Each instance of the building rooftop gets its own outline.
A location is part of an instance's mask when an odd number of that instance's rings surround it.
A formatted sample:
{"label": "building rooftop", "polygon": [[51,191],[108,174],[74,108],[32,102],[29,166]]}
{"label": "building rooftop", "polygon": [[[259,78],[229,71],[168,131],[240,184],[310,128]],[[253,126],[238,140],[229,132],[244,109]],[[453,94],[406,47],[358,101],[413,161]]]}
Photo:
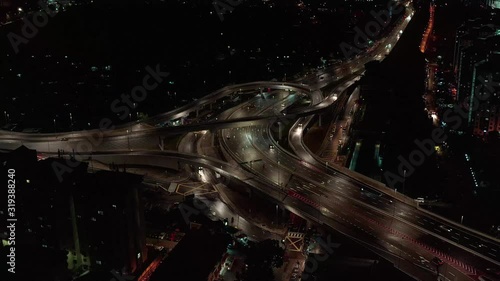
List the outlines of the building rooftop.
{"label": "building rooftop", "polygon": [[150,281],[177,280],[202,281],[206,281],[209,275],[220,260],[227,248],[228,243],[231,241],[230,237],[226,234],[211,232],[206,226],[199,229],[190,231],[172,251],[162,264],[152,276]]}

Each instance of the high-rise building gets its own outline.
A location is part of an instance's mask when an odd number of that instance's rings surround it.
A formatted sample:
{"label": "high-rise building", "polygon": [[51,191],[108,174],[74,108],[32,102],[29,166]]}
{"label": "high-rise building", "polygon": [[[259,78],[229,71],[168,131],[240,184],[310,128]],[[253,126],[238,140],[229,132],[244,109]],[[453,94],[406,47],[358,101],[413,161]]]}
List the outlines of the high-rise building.
{"label": "high-rise building", "polygon": [[[54,158],[37,161],[37,152],[22,146],[9,154],[0,156],[5,169],[16,169],[16,194],[18,227],[16,231],[17,243],[49,250],[66,252],[66,268],[75,275],[88,271],[106,271],[115,270],[125,275],[138,274],[147,258],[144,218],[140,192],[141,192],[142,176],[116,171],[112,172],[102,171],[94,173],[87,173],[87,163],[68,164],[66,159]],[[62,176],[58,177],[62,167],[71,167]],[[0,229],[2,239],[6,239],[6,229]],[[6,219],[6,213],[1,211],[0,218]]]}
{"label": "high-rise building", "polygon": [[457,29],[455,42],[454,59],[454,68],[457,79],[457,100],[462,101],[465,96],[468,96],[471,90],[472,74],[474,64],[487,58],[488,54],[495,51],[495,44],[491,42],[497,39],[491,39],[499,35],[500,27],[486,21],[485,19],[477,19],[469,20]]}
{"label": "high-rise building", "polygon": [[468,121],[473,130],[473,134],[477,136],[487,136],[488,133],[495,132],[500,132],[500,97],[498,93],[500,93],[500,52],[491,54],[487,59],[477,62],[473,68],[473,78],[471,95],[468,104],[473,109],[469,111]]}
{"label": "high-rise building", "polygon": [[91,268],[115,269],[124,274],[133,274],[140,270],[147,258],[144,218],[140,194],[140,188],[142,181],[142,176],[119,172],[100,171],[90,176],[86,185],[76,190],[73,198],[76,217],[72,217],[79,229],[80,249],[91,258]]}
{"label": "high-rise building", "polygon": [[484,96],[486,88],[482,84],[494,81],[499,81],[498,76],[500,69],[500,65],[498,59],[500,52],[500,26],[495,18],[496,14],[492,12],[489,16],[473,19],[467,21],[457,29],[456,34],[454,57],[454,68],[457,85],[457,102],[468,105],[469,111],[467,118],[467,125],[471,129],[473,134],[479,136],[484,136],[489,132],[496,131],[500,131],[498,110],[500,103],[496,95],[495,90],[490,87],[487,90],[492,94],[485,100],[480,98]]}

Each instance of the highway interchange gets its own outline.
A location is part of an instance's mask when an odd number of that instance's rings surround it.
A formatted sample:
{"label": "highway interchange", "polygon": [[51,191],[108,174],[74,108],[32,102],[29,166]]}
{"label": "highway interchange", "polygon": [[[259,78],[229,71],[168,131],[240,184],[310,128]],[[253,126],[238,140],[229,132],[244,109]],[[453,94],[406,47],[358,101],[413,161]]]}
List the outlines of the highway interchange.
{"label": "highway interchange", "polygon": [[[214,171],[226,177],[233,177],[266,194],[280,206],[308,219],[332,228],[350,237],[392,262],[403,271],[419,280],[436,280],[435,266],[430,262],[435,255],[444,261],[445,265],[439,267],[439,274],[446,280],[474,280],[488,268],[500,266],[500,248],[498,240],[432,214],[420,208],[415,201],[365,177],[341,167],[325,163],[305,146],[303,140],[304,131],[310,124],[313,114],[326,111],[339,114],[341,105],[347,101],[346,89],[362,76],[364,64],[374,59],[382,59],[397,42],[410,20],[413,11],[409,5],[406,14],[390,34],[379,42],[372,52],[299,79],[293,83],[277,82],[255,82],[225,87],[188,105],[143,121],[117,126],[112,130],[95,130],[53,134],[38,134],[34,135],[4,131],[0,133],[0,149],[11,150],[22,144],[44,154],[53,155],[60,149],[70,152],[74,150],[81,161],[91,157],[107,163],[147,164],[162,167],[172,167],[171,159],[205,168],[202,173],[205,181],[217,182]],[[243,94],[252,98],[214,114],[209,119],[193,118],[198,121],[188,125],[174,126],[165,126],[166,122],[190,116],[199,110],[223,105],[227,101]],[[173,133],[185,133],[179,144],[178,151],[165,151],[162,147],[162,139]],[[304,98],[311,101],[307,108],[288,108]],[[277,129],[276,122],[291,126],[289,131]],[[273,134],[276,130],[285,135],[279,140],[274,139]],[[292,151],[287,150],[280,145],[286,139]],[[219,154],[215,144],[219,144]]]}

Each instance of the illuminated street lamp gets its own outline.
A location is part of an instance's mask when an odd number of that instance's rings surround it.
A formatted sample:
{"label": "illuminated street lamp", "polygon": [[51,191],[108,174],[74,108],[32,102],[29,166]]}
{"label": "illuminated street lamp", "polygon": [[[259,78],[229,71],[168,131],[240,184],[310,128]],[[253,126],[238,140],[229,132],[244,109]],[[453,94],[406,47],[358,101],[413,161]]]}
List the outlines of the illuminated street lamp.
{"label": "illuminated street lamp", "polygon": [[276,205],[276,222],[278,225],[279,216],[278,212],[279,208],[277,204]]}
{"label": "illuminated street lamp", "polygon": [[280,161],[277,162],[278,166],[278,185],[281,186],[281,182],[280,169]]}
{"label": "illuminated street lamp", "polygon": [[131,150],[130,147],[129,135],[129,131],[127,128],[127,137],[128,149]]}

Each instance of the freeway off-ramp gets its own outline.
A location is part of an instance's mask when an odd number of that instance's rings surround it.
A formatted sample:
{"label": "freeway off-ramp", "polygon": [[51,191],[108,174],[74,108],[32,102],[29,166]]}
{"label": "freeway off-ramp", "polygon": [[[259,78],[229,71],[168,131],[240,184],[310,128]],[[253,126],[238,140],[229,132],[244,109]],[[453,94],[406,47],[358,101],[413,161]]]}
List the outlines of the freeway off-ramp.
{"label": "freeway off-ramp", "polygon": [[[131,123],[119,126],[112,130],[30,135],[21,133],[7,132],[0,133],[0,148],[10,150],[23,144],[40,152],[55,153],[59,148],[71,152],[74,148],[78,159],[83,160],[90,156],[103,162],[145,164],[163,167],[169,167],[179,161],[208,168],[228,177],[234,177],[268,195],[282,206],[304,217],[332,227],[371,249],[387,259],[392,261],[402,270],[420,280],[436,280],[429,261],[436,255],[448,264],[442,275],[450,280],[469,280],[468,274],[473,278],[488,267],[499,264],[499,241],[422,210],[410,199],[392,192],[386,187],[349,170],[331,165],[327,167],[305,147],[302,139],[303,129],[309,125],[310,115],[326,110],[338,108],[334,103],[346,100],[342,97],[344,90],[358,78],[365,63],[386,53],[386,44],[396,45],[399,38],[397,31],[404,30],[408,23],[406,19],[413,10],[408,9],[407,14],[391,34],[382,40],[378,47],[371,53],[326,70],[320,76],[313,75],[292,83],[270,82],[256,82],[225,87],[193,103],[139,123]],[[196,153],[173,151],[161,151],[158,140],[170,133],[207,130],[203,140],[212,139],[216,134],[223,153],[229,162],[211,157],[199,155],[202,144],[185,148]],[[229,95],[237,95],[240,90],[248,92],[254,91],[254,98],[238,106],[218,114],[216,119],[204,124],[174,127],[157,127],[166,121],[184,117],[202,107],[208,106]],[[295,120],[287,138],[295,154],[282,149],[270,133],[271,126],[275,121]],[[312,101],[311,106],[300,110],[293,110],[283,118],[280,114],[295,101],[302,98],[302,94],[309,95]],[[335,87],[327,96],[318,90],[333,83]],[[88,141],[90,133],[99,136],[99,141]],[[262,95],[260,90],[269,88],[272,92]],[[202,142],[201,137],[192,142]]]}

